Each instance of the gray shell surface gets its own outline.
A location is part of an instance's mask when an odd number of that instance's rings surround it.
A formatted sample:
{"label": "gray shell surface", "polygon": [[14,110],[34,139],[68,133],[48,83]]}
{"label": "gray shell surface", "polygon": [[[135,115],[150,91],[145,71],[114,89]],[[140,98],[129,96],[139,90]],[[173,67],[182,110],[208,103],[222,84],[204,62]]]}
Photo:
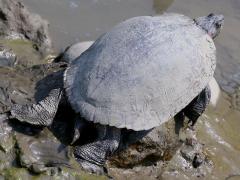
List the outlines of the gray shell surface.
{"label": "gray shell surface", "polygon": [[212,38],[196,25],[192,19],[183,15],[175,14],[165,14],[157,17],[145,16],[132,18],[121,23],[116,26],[110,31],[104,34],[86,51],[79,57],[72,62],[65,72],[64,82],[67,95],[70,102],[75,111],[80,113],[87,120],[106,125],[136,130],[146,130],[162,124],[186,106],[194,97],[198,95],[207,84],[213,75],[216,62],[215,47]]}

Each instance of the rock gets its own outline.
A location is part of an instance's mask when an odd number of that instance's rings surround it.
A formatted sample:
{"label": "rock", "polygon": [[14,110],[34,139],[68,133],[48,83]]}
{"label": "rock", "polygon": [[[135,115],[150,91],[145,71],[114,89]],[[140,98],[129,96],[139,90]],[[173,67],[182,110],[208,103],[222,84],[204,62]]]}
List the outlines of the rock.
{"label": "rock", "polygon": [[[4,112],[8,111],[12,103],[12,102],[20,104],[26,104],[33,103],[40,100],[45,97],[52,88],[62,86],[62,77],[58,78],[62,74],[65,67],[63,64],[59,63],[57,64],[52,64],[36,65],[30,68],[20,69],[15,69],[3,67],[0,67],[0,74],[1,78],[0,85],[0,113],[4,113]],[[46,81],[44,82],[43,78],[46,78]],[[37,88],[39,90],[36,92]]]}
{"label": "rock", "polygon": [[204,161],[205,159],[205,155],[204,154],[200,154],[196,153],[194,158],[192,164],[194,168],[198,168]]}
{"label": "rock", "polygon": [[0,74],[1,78],[0,85],[0,113],[3,113],[9,110],[12,102],[16,102],[22,104],[30,102],[31,97],[33,97],[33,94],[31,90],[35,89],[34,88],[33,82],[31,81],[30,77],[26,77],[20,74],[13,69],[7,68],[1,68],[0,66]]}
{"label": "rock", "polygon": [[175,124],[173,120],[172,120],[168,122],[159,127],[154,128],[153,130],[139,141],[132,145],[122,152],[121,152],[113,158],[110,161],[111,164],[117,167],[125,168],[129,167],[133,167],[139,165],[148,165],[148,166],[152,165],[158,161],[161,160],[169,160],[175,153],[178,147],[180,147],[181,143],[179,142],[179,138],[177,134],[176,135],[174,129]]}
{"label": "rock", "polygon": [[16,61],[16,56],[12,51],[12,50],[1,47],[0,48],[0,66],[6,66],[13,67]]}
{"label": "rock", "polygon": [[51,49],[51,40],[48,33],[48,23],[47,21],[42,19],[39,15],[31,13],[28,10],[23,4],[23,3],[18,0],[1,0],[0,3],[0,27],[1,35],[2,37],[6,37],[10,39],[17,39],[22,38],[30,40],[36,44],[34,47],[38,49],[43,53],[49,52]]}
{"label": "rock", "polygon": [[186,137],[185,141],[180,148],[173,157],[167,164],[162,171],[161,176],[158,178],[163,179],[190,179],[203,178],[210,174],[213,168],[213,163],[209,160],[205,154],[205,149],[203,144],[199,143],[197,139],[196,138],[196,131],[192,131],[191,129],[187,129],[185,136]]}
{"label": "rock", "polygon": [[7,91],[4,87],[0,87],[0,113],[3,113],[9,110],[10,110],[11,103],[8,93],[7,95]]}
{"label": "rock", "polygon": [[37,64],[45,63],[48,60],[43,59],[41,54],[33,47],[33,42],[27,40],[19,39],[14,39],[16,40],[10,39],[0,39],[0,67],[30,67]]}
{"label": "rock", "polygon": [[55,60],[55,62],[64,62],[71,63],[71,61],[72,61],[79,56],[91,46],[94,42],[95,41],[82,41],[84,42],[80,42],[72,45],[66,48]]}
{"label": "rock", "polygon": [[192,179],[199,177],[204,177],[211,172],[213,167],[212,162],[208,159],[204,153],[205,150],[203,144],[199,143],[196,136],[196,131],[190,129],[185,127],[185,124],[181,124],[176,120],[171,120],[161,126],[154,129],[140,141],[130,146],[130,147],[109,160],[108,164],[108,168],[111,176],[121,179],[169,179],[173,178],[180,179],[187,179],[188,176]]}
{"label": "rock", "polygon": [[35,86],[38,81],[45,76],[51,72],[57,71],[60,66],[62,67],[65,65],[62,63],[58,63],[58,65],[54,64],[47,64],[39,65],[45,61],[41,61],[41,57],[37,51],[33,47],[32,42],[25,40],[19,40],[21,39],[14,40],[0,39],[0,74],[1,78],[0,85],[0,113],[8,111],[10,107],[12,102],[23,104],[33,102],[33,96],[35,93]]}
{"label": "rock", "polygon": [[[66,146],[62,144],[55,138],[49,130],[45,129],[41,131],[36,133],[37,132],[31,132],[34,136],[30,136],[28,134],[17,133],[16,134],[16,138],[20,153],[19,154],[19,159],[22,166],[27,168],[33,172],[36,173],[40,173],[48,170],[52,170],[56,168],[57,167],[65,166],[71,168],[73,168],[70,161],[72,157],[72,161],[74,161],[73,157],[69,148],[69,147]],[[25,127],[20,128],[25,132],[30,130],[23,129],[25,128]]]}
{"label": "rock", "polygon": [[[12,133],[12,127],[10,126],[9,125],[7,121],[8,117],[7,119],[6,115],[3,121],[1,117],[2,122],[1,120],[0,124],[1,122],[0,131],[0,148],[3,152],[8,153],[13,149],[14,145],[15,144],[12,136],[13,134],[12,135],[13,131]],[[1,114],[0,117],[5,115],[3,114]]]}
{"label": "rock", "polygon": [[9,125],[8,118],[7,114],[0,114],[0,170],[11,167],[14,164],[16,156],[15,153],[15,143],[13,130],[11,126]]}

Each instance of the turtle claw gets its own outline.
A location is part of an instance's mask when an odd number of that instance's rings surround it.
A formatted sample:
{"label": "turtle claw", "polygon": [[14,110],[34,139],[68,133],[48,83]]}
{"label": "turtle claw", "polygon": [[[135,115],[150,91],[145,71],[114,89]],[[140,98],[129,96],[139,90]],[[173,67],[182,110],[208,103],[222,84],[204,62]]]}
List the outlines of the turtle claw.
{"label": "turtle claw", "polygon": [[73,140],[69,143],[72,145],[79,139],[81,135],[81,131],[85,128],[87,128],[86,125],[87,125],[85,121],[84,121],[78,117],[76,117],[75,120],[73,132],[72,139]]}
{"label": "turtle claw", "polygon": [[73,138],[70,144],[71,145],[73,145],[80,137],[80,130],[78,129],[74,129],[74,133]]}

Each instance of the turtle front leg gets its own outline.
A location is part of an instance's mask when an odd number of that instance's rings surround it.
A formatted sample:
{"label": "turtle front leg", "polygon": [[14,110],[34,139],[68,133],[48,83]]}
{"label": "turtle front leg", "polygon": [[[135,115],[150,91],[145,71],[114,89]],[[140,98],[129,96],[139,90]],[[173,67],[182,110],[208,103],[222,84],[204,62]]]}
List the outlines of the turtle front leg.
{"label": "turtle front leg", "polygon": [[54,118],[57,111],[58,105],[62,96],[62,92],[61,89],[53,89],[45,99],[36,104],[26,105],[22,105],[14,104],[12,107],[10,112],[12,117],[18,119],[19,121],[26,122],[31,124],[38,125],[47,126],[51,124]]}
{"label": "turtle front leg", "polygon": [[76,146],[74,152],[75,157],[84,169],[90,172],[99,174],[103,174],[104,172],[103,167],[108,157],[112,155],[118,148],[120,140],[121,133],[121,129],[116,128],[114,127],[99,125],[97,131],[98,129],[99,136],[98,134],[98,139],[94,142],[84,145],[80,146]]}
{"label": "turtle front leg", "polygon": [[200,116],[202,115],[210,101],[211,95],[211,91],[209,86],[208,86],[195,98],[194,99],[186,108],[183,109],[184,113],[189,119],[188,123],[191,123],[190,126],[193,127],[197,121]]}

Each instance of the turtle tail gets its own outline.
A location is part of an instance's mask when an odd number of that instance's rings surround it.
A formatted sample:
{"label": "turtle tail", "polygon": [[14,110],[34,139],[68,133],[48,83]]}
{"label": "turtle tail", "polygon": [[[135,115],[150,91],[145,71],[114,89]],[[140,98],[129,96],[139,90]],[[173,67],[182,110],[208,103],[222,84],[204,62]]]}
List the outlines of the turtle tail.
{"label": "turtle tail", "polygon": [[45,99],[36,104],[24,105],[14,104],[11,109],[11,116],[14,118],[18,119],[19,121],[26,122],[30,124],[37,125],[47,126],[51,124],[57,111],[58,107],[58,105],[62,96],[62,92],[61,89],[53,89]]}

